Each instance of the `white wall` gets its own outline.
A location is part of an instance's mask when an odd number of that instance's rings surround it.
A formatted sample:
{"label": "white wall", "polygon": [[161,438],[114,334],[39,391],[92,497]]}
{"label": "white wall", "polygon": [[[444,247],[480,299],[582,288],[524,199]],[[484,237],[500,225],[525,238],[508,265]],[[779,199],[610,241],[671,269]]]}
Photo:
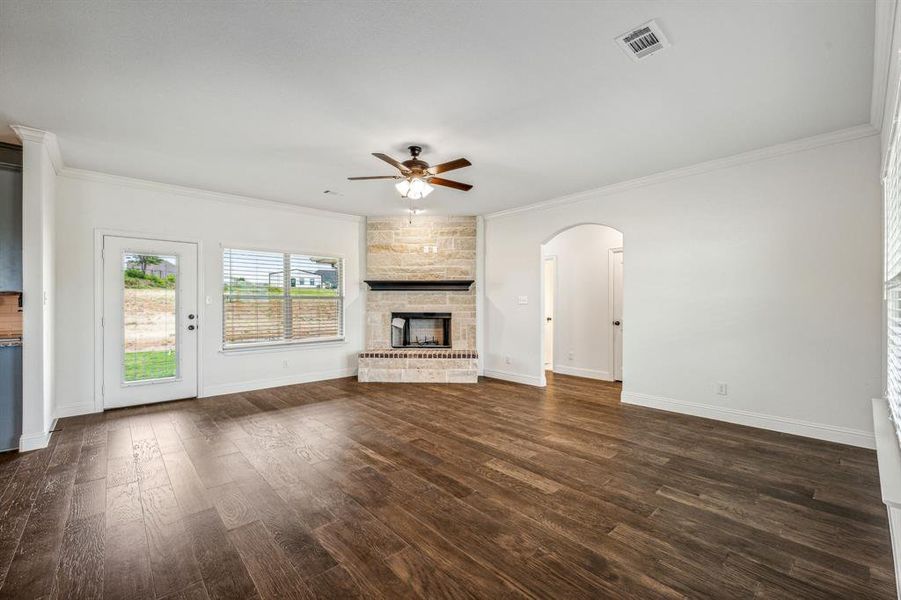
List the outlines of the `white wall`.
{"label": "white wall", "polygon": [[[362,218],[260,202],[225,201],[223,195],[184,190],[174,187],[66,169],[57,180],[57,291],[61,300],[56,309],[57,335],[55,376],[60,393],[55,411],[60,416],[95,411],[95,261],[95,231],[104,230],[200,242],[201,297],[212,296],[210,305],[201,304],[200,325],[201,395],[206,396],[355,374],[357,354],[362,348],[361,252],[364,246],[364,226]],[[225,353],[221,352],[222,326],[222,269],[221,248],[221,244],[242,247],[316,253],[345,257],[346,288],[346,342]]]}
{"label": "white wall", "polygon": [[623,236],[619,231],[602,225],[580,225],[562,232],[542,246],[543,257],[556,257],[556,298],[553,326],[554,337],[553,370],[560,373],[606,380],[610,380],[614,377],[610,370],[612,325],[609,316],[609,250],[623,246]]}
{"label": "white wall", "polygon": [[[559,231],[578,223],[602,223],[622,231],[627,245],[624,291],[624,400],[685,412],[861,445],[873,445],[869,398],[881,395],[881,202],[879,180],[879,137],[856,129],[817,138],[588,193],[536,209],[489,216],[486,226],[486,374],[538,385],[542,368],[540,312],[541,243]],[[717,396],[715,383],[728,383],[729,396]],[[528,304],[518,304],[519,296],[528,296]]]}
{"label": "white wall", "polygon": [[47,445],[52,424],[55,381],[53,377],[54,353],[54,246],[55,242],[54,223],[56,170],[53,159],[57,150],[55,137],[45,132],[18,126],[14,129],[22,141],[23,154],[23,396],[21,450],[33,450]]}

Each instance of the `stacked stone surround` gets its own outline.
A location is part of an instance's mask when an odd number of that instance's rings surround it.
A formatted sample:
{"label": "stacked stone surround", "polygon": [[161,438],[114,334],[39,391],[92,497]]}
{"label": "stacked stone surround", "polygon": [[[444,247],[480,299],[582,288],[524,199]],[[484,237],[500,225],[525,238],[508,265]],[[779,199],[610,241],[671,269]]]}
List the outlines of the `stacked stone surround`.
{"label": "stacked stone surround", "polygon": [[[478,359],[476,352],[476,293],[475,284],[466,292],[404,291],[368,291],[366,303],[366,351],[360,355],[358,373],[359,381],[426,382],[473,383],[477,381]],[[426,217],[416,216],[411,224],[408,218],[387,217],[369,218],[367,222],[367,280],[442,280],[453,279],[474,280],[476,267],[476,217]],[[451,350],[400,350],[391,348],[391,312],[447,312],[452,314]]]}

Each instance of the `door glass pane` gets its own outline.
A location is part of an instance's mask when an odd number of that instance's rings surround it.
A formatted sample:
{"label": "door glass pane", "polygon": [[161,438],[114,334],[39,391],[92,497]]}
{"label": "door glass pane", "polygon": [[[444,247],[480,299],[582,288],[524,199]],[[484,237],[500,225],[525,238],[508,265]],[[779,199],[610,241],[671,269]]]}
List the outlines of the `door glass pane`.
{"label": "door glass pane", "polygon": [[132,382],[175,377],[177,373],[176,292],[177,256],[143,254],[126,252],[123,256],[124,303],[123,308],[124,338],[123,381]]}

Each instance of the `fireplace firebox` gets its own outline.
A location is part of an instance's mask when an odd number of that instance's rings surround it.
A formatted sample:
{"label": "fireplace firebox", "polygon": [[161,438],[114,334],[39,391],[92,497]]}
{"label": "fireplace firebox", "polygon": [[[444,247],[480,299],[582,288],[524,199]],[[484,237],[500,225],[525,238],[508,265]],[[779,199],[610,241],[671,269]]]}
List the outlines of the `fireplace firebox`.
{"label": "fireplace firebox", "polygon": [[407,312],[392,313],[391,330],[392,348],[451,348],[451,313],[443,313],[421,312],[417,313]]}

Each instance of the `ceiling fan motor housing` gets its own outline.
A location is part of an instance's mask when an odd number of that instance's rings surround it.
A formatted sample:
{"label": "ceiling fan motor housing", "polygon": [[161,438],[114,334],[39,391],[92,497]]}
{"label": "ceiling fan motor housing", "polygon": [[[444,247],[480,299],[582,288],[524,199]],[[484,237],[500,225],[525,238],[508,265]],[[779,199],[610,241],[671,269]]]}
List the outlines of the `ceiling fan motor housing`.
{"label": "ceiling fan motor housing", "polygon": [[410,170],[413,176],[421,176],[425,174],[424,172],[429,168],[429,164],[422,160],[418,159],[418,157],[422,151],[422,147],[415,145],[408,146],[412,159],[407,160],[402,163],[408,170]]}

